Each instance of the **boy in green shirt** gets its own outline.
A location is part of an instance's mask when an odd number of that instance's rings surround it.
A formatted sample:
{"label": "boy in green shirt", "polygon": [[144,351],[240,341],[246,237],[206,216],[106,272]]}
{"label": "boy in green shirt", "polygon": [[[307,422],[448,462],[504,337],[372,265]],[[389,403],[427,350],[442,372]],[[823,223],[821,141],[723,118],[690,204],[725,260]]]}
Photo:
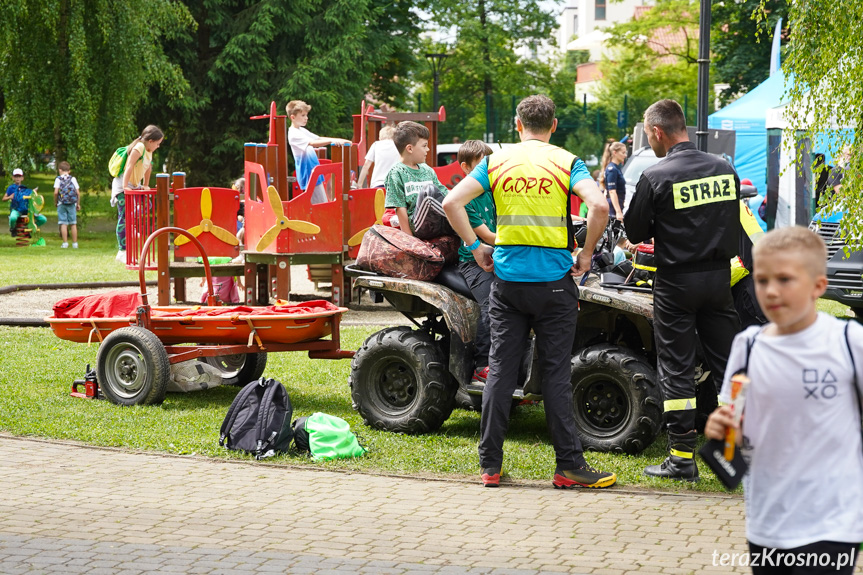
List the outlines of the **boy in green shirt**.
{"label": "boy in green shirt", "polygon": [[[386,208],[391,212],[382,219],[384,223],[400,229],[410,235],[414,236],[412,217],[417,206],[418,193],[434,185],[444,197],[448,190],[438,179],[435,173],[424,161],[429,150],[428,141],[430,134],[426,127],[416,122],[404,121],[397,125],[393,139],[402,160],[393,166],[388,173],[385,184],[386,190]],[[395,215],[391,215],[394,209]]]}
{"label": "boy in green shirt", "polygon": [[[480,307],[480,319],[477,325],[474,374],[471,381],[475,385],[484,385],[489,372],[488,359],[490,348],[490,336],[488,310],[489,295],[494,274],[484,270],[479,266],[468,246],[462,245],[459,250],[459,270]],[[474,199],[465,206],[470,224],[479,239],[490,246],[494,246],[496,234],[496,215],[494,199],[491,192],[487,191]],[[458,151],[457,161],[467,176],[484,158],[492,153],[492,149],[480,140],[468,140],[462,144]]]}

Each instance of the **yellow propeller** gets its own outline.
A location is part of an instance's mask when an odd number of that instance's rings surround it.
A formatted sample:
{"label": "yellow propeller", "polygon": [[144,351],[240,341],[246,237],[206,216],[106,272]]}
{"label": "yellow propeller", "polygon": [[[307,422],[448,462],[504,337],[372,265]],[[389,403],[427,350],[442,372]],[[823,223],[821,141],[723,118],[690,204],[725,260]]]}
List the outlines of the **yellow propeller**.
{"label": "yellow propeller", "polygon": [[[189,233],[196,237],[205,232],[209,232],[220,240],[230,245],[239,245],[239,242],[234,234],[225,229],[214,224],[210,218],[212,214],[212,198],[209,188],[203,188],[201,195],[201,213],[202,219],[199,224],[188,229]],[[186,236],[178,236],[174,242],[176,246],[180,246],[190,241]]]}
{"label": "yellow propeller", "polygon": [[299,220],[292,220],[285,217],[281,199],[275,187],[269,186],[267,189],[267,196],[276,218],[274,225],[266,231],[257,244],[255,249],[260,252],[267,248],[276,238],[283,229],[290,229],[299,232],[309,234],[315,234],[320,232],[320,227],[310,222]]}
{"label": "yellow propeller", "polygon": [[[385,194],[383,190],[379,188],[376,193],[374,201],[374,207],[376,219],[375,224],[382,224],[382,219],[385,209]],[[352,247],[359,245],[361,243],[365,233],[370,229],[371,226],[358,232],[348,240],[348,245]]]}

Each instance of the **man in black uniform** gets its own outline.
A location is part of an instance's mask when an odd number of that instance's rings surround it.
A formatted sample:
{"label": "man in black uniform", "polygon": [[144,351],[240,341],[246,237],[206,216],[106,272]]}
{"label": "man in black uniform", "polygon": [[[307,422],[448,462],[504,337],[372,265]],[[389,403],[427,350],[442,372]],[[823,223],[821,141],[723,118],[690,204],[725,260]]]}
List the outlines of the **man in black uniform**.
{"label": "man in black uniform", "polygon": [[722,381],[732,341],[739,328],[730,287],[730,260],[738,252],[740,229],[739,179],[729,162],[698,150],[688,139],[684,115],[679,104],[671,99],[653,103],[645,113],[644,128],[650,145],[658,157],[667,157],[642,173],[624,220],[627,237],[635,243],[654,237],[657,270],[654,287],[654,324],[659,376],[665,398],[664,406],[669,435],[669,455],[662,464],[646,467],[645,475],[696,482],[699,474],[693,457],[696,441],[696,393],[694,375],[696,359],[696,329],[701,339],[706,357],[716,382]]}

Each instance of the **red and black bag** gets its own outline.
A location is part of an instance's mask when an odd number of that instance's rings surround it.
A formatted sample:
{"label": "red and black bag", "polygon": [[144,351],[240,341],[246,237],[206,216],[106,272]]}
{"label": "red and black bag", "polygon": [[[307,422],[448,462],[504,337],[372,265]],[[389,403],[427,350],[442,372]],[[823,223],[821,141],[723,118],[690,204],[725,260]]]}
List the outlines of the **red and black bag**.
{"label": "red and black bag", "polygon": [[425,241],[434,248],[438,250],[444,258],[446,265],[454,265],[458,263],[459,254],[458,256],[459,248],[462,243],[458,236],[450,235],[446,235],[433,238]]}
{"label": "red and black bag", "polygon": [[364,237],[358,253],[356,264],[359,268],[394,277],[430,281],[438,275],[444,264],[444,259],[439,250],[425,242],[398,229],[377,224],[370,228]]}

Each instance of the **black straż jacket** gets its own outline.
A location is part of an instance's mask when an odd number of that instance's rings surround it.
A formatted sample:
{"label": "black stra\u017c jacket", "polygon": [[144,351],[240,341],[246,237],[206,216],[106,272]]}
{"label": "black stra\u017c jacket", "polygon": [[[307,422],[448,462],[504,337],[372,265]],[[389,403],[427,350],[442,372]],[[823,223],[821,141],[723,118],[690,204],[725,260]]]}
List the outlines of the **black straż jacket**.
{"label": "black stra\u017c jacket", "polygon": [[654,237],[657,271],[697,271],[721,269],[730,265],[730,259],[737,255],[741,230],[739,209],[740,181],[732,166],[725,160],[697,150],[694,144],[688,141],[679,143],[669,149],[666,158],[643,172],[623,220],[628,239],[634,244]]}

